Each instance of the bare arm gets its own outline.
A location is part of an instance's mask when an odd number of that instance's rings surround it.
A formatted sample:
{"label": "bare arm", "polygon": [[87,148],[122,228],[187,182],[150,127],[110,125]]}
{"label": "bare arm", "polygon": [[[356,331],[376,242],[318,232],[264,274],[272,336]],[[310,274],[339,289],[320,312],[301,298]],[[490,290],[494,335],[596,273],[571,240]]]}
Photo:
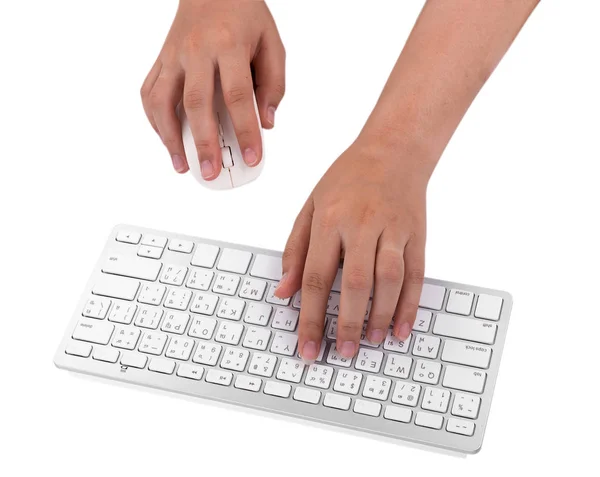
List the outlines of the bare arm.
{"label": "bare arm", "polygon": [[337,349],[345,358],[356,354],[371,290],[373,297],[366,337],[374,343],[382,343],[393,317],[395,337],[402,340],[408,339],[414,323],[423,283],[425,239],[425,203],[427,183],[439,158],[467,109],[514,39],[539,0],[428,0],[425,5],[376,105],[357,140],[337,159],[314,189],[297,219],[284,252],[283,268],[285,274],[277,293],[282,297],[290,296],[302,286],[302,303],[299,334],[299,350],[304,360],[311,361],[318,355],[323,331],[323,323],[330,290],[337,271],[340,252],[345,254],[337,334]]}

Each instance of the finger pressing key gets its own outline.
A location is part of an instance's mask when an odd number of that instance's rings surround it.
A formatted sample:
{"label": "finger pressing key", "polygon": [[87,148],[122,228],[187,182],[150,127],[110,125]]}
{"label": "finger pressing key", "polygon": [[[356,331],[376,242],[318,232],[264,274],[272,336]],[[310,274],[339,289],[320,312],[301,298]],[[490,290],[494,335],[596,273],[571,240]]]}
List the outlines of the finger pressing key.
{"label": "finger pressing key", "polygon": [[300,314],[299,337],[299,349],[301,357],[306,361],[314,361],[318,356],[323,333],[324,323],[327,304],[331,288],[339,265],[340,247],[340,238],[335,230],[320,226],[318,219],[313,221],[311,233],[311,238],[303,275],[302,288],[302,304]]}

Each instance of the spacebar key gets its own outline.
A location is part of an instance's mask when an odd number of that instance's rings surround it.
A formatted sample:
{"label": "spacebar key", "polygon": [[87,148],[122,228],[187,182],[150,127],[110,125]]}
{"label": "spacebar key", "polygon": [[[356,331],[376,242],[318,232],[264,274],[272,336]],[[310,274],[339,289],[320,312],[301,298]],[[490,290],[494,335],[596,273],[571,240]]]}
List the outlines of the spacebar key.
{"label": "spacebar key", "polygon": [[93,287],[92,292],[93,294],[98,295],[132,301],[134,299],[139,287],[139,281],[121,277],[102,274],[100,274]]}
{"label": "spacebar key", "polygon": [[144,258],[132,257],[128,257],[117,254],[110,254],[101,270],[105,273],[140,279],[154,281],[157,279],[161,268],[161,263],[157,261]]}

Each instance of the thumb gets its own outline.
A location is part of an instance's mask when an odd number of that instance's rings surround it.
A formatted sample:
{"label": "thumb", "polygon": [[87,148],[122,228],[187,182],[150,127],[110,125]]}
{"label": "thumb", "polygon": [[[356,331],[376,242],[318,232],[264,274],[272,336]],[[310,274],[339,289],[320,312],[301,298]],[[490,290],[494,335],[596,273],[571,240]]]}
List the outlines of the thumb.
{"label": "thumb", "polygon": [[276,29],[275,29],[264,35],[259,49],[253,61],[255,76],[255,89],[260,118],[263,128],[270,129],[274,126],[275,116],[275,112],[285,93],[285,50]]}
{"label": "thumb", "polygon": [[312,222],[312,218],[314,209],[313,201],[311,195],[300,212],[295,222],[291,233],[286,244],[282,259],[282,270],[283,274],[280,283],[275,291],[275,295],[281,298],[289,298],[301,288],[304,267],[309,245]]}

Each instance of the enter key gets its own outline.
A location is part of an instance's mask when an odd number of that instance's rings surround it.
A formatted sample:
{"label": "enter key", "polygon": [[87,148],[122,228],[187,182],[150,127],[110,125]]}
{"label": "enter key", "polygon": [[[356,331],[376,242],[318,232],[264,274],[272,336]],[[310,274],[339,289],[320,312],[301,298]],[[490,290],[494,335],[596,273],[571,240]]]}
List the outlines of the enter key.
{"label": "enter key", "polygon": [[487,369],[491,360],[492,350],[490,347],[479,345],[475,343],[471,343],[447,339],[444,343],[441,359],[444,361],[459,364],[485,369]]}

